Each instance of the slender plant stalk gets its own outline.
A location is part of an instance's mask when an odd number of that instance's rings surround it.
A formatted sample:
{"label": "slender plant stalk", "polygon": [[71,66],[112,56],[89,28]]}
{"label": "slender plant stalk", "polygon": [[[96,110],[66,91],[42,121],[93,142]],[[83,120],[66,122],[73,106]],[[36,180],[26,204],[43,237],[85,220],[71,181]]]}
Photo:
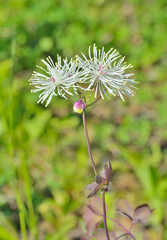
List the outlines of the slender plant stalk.
{"label": "slender plant stalk", "polygon": [[[107,192],[103,191],[102,194],[103,213],[104,226],[105,230],[106,238],[108,240],[110,240],[107,226],[107,218],[108,218],[118,225],[120,227],[125,231],[125,234],[122,235],[117,238],[118,239],[126,235],[132,236],[130,237],[135,240],[136,240],[136,239],[131,232],[127,230],[124,226],[115,220],[106,216],[106,210],[105,197],[105,193]],[[90,158],[95,175],[97,175],[97,171],[95,165],[91,152],[90,144],[89,139],[86,123],[85,116],[85,112],[84,110],[82,115],[83,119],[83,123],[86,137],[88,150]],[[101,97],[100,95],[94,102],[86,106],[87,107],[92,105],[98,101]],[[89,99],[92,94],[92,92],[89,97]],[[88,101],[87,99],[86,104]]]}
{"label": "slender plant stalk", "polygon": [[[95,101],[87,105],[86,107],[88,107],[94,104],[101,99],[101,94]],[[102,92],[105,93],[106,89]]]}
{"label": "slender plant stalk", "polygon": [[96,86],[96,82],[94,86],[95,87],[93,87],[91,92],[87,100],[85,105],[87,105],[87,104],[89,101],[93,93]]}
{"label": "slender plant stalk", "polygon": [[88,107],[94,104],[101,99],[101,96],[99,96],[95,101],[87,105],[86,107]]}
{"label": "slender plant stalk", "polygon": [[75,85],[77,87],[77,91],[79,95],[79,96],[81,100],[81,97],[82,93],[80,92],[78,88],[78,84],[76,82]]}
{"label": "slender plant stalk", "polygon": [[[91,152],[90,144],[89,140],[88,133],[86,125],[85,115],[85,111],[84,110],[82,115],[83,119],[83,123],[86,137],[88,150],[90,158],[92,165],[95,175],[97,175],[97,171],[95,165]],[[105,197],[105,193],[103,190],[102,195],[103,211],[103,215],[104,223],[105,231],[107,240],[110,240],[107,226],[106,215],[106,210]]]}
{"label": "slender plant stalk", "polygon": [[86,123],[85,115],[85,111],[84,110],[82,115],[83,119],[83,123],[86,137],[88,150],[90,158],[92,165],[95,175],[97,175],[97,171],[95,165],[92,155],[90,145],[88,133]]}
{"label": "slender plant stalk", "polygon": [[72,104],[75,103],[73,101],[67,93],[66,95],[68,99],[69,99]]}
{"label": "slender plant stalk", "polygon": [[24,189],[26,197],[27,204],[29,217],[29,225],[33,239],[36,237],[37,237],[38,233],[36,226],[36,218],[33,205],[31,193],[31,188],[30,177],[28,171],[28,169],[26,161],[26,157],[24,156],[22,156],[22,162],[21,166],[25,183],[25,189]]}
{"label": "slender plant stalk", "polygon": [[[16,28],[17,27],[13,26],[13,34],[11,46],[11,52],[12,64],[11,69],[9,83],[10,93],[9,104],[10,102],[9,109],[9,122],[6,126],[8,130],[8,138],[7,142],[10,156],[11,164],[14,171],[14,175],[17,176],[17,172],[18,170],[15,165],[14,162],[14,149],[13,130],[13,83],[14,67],[15,63],[16,47]],[[12,187],[15,193],[16,200],[19,212],[19,217],[22,239],[27,240],[26,222],[25,219],[24,210],[24,206],[22,202],[20,190],[19,190],[16,182],[14,180],[11,184]]]}
{"label": "slender plant stalk", "polygon": [[102,198],[103,210],[103,214],[104,224],[105,232],[107,240],[110,240],[107,226],[106,215],[106,210],[105,197],[105,193],[103,190],[102,194]]}
{"label": "slender plant stalk", "polygon": [[[12,62],[10,78],[10,95],[9,102],[10,100],[9,115],[9,124],[7,124],[6,128],[8,129],[9,127],[8,142],[7,140],[10,156],[11,164],[15,174],[15,176],[17,180],[12,182],[11,184],[14,191],[17,204],[19,212],[19,216],[20,226],[22,238],[23,240],[27,240],[27,236],[26,221],[24,204],[22,200],[22,197],[21,190],[18,183],[18,170],[14,162],[14,149],[13,128],[13,83],[14,67],[15,63],[16,43],[16,30],[14,26],[11,50],[11,54]],[[25,192],[28,209],[29,215],[29,224],[31,232],[33,239],[37,236],[36,222],[34,210],[32,202],[30,180],[28,170],[26,165],[26,161],[25,157],[22,157],[22,163],[20,169],[20,173],[22,171],[25,182]]]}
{"label": "slender plant stalk", "polygon": [[27,240],[27,235],[26,226],[24,212],[24,207],[22,202],[21,195],[20,191],[17,189],[16,190],[16,199],[19,211],[19,218],[21,231],[22,237],[23,240]]}

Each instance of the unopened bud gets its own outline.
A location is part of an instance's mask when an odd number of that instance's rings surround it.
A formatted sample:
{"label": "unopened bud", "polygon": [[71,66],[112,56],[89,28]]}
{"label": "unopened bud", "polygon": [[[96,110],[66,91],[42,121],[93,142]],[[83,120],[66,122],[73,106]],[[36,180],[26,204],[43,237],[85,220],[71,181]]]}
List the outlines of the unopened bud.
{"label": "unopened bud", "polygon": [[82,114],[85,108],[85,105],[83,101],[82,100],[78,100],[78,101],[74,103],[73,108],[74,112],[81,114]]}

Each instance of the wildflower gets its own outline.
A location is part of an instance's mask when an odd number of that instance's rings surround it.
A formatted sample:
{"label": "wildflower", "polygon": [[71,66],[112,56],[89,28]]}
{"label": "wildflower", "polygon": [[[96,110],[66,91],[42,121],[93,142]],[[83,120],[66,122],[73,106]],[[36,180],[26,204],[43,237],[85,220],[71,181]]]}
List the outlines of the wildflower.
{"label": "wildflower", "polygon": [[83,101],[82,100],[78,100],[78,101],[74,103],[73,108],[74,112],[79,113],[79,114],[83,113],[84,109],[85,109],[85,105]]}
{"label": "wildflower", "polygon": [[40,60],[43,62],[47,69],[45,69],[39,66],[37,66],[45,72],[45,74],[40,73],[34,71],[30,80],[30,85],[34,85],[35,87],[36,88],[31,91],[33,92],[37,92],[42,91],[42,92],[39,96],[38,104],[39,102],[43,103],[47,98],[46,106],[49,104],[53,96],[55,96],[59,95],[67,99],[67,95],[73,95],[69,90],[70,86],[71,87],[75,89],[76,88],[75,84],[78,80],[78,72],[76,68],[76,63],[72,61],[72,60],[68,63],[67,59],[64,60],[64,64],[62,65],[61,57],[57,55],[57,63],[54,64],[53,60],[49,57],[48,56],[47,61],[43,60]]}
{"label": "wildflower", "polygon": [[[85,55],[82,53],[84,59],[76,55],[77,61],[78,59],[79,66],[82,70],[83,77],[82,82],[89,84],[87,90],[92,89],[90,90],[95,91],[95,99],[98,93],[99,93],[104,100],[104,96],[110,97],[107,95],[119,95],[124,102],[124,94],[130,97],[134,95],[134,91],[130,88],[136,88],[132,85],[138,83],[133,80],[133,73],[127,73],[132,66],[133,65],[127,65],[124,61],[124,57],[122,58],[116,50],[110,49],[106,54],[103,49],[98,51],[96,46],[94,43],[93,50],[93,57],[91,54],[91,47],[89,47],[89,58],[87,59]],[[120,61],[115,61],[118,60]]]}

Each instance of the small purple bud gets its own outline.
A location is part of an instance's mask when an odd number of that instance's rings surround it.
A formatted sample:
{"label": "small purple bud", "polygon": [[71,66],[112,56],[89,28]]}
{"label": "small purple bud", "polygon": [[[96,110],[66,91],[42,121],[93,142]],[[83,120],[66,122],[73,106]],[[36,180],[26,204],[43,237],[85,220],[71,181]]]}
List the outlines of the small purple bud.
{"label": "small purple bud", "polygon": [[74,103],[73,108],[74,112],[81,114],[82,114],[85,108],[85,105],[83,101],[82,100],[78,100],[78,101]]}

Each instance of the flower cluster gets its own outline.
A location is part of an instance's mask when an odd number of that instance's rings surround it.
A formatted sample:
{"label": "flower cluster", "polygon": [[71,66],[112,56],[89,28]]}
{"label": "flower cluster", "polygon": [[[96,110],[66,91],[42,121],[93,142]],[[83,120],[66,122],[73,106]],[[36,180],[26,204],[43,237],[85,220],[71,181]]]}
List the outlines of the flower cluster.
{"label": "flower cluster", "polygon": [[93,54],[89,46],[89,59],[82,53],[83,58],[76,56],[76,61],[65,59],[62,61],[60,56],[57,56],[57,61],[55,64],[49,56],[46,61],[42,59],[42,61],[45,66],[45,68],[38,66],[45,73],[36,72],[34,71],[30,80],[30,84],[36,86],[31,92],[37,92],[41,91],[38,102],[43,103],[46,99],[46,106],[49,104],[53,96],[59,95],[67,99],[69,95],[78,94],[79,90],[85,91],[89,91],[94,94],[95,98],[99,95],[103,100],[106,95],[109,99],[110,95],[119,95],[124,102],[124,95],[128,96],[130,97],[134,95],[134,91],[132,89],[136,87],[134,86],[137,82],[133,78],[134,73],[129,73],[129,69],[133,66],[127,65],[124,61],[124,57],[121,57],[117,51],[111,48],[106,54],[104,48],[98,50],[95,44],[93,45]]}
{"label": "flower cluster", "polygon": [[55,96],[59,95],[65,98],[66,98],[66,94],[72,95],[72,94],[69,90],[70,86],[71,87],[75,88],[75,84],[78,80],[77,75],[78,77],[78,72],[76,69],[76,64],[71,60],[69,63],[65,58],[64,63],[62,66],[62,61],[60,56],[57,56],[57,61],[56,65],[49,56],[46,61],[42,60],[47,69],[45,69],[39,66],[37,66],[45,72],[45,74],[40,73],[34,71],[30,80],[31,81],[30,85],[34,85],[35,87],[36,88],[31,91],[33,92],[37,92],[42,91],[42,92],[39,96],[38,104],[39,102],[43,103],[47,98],[46,106],[49,104],[53,96]]}

